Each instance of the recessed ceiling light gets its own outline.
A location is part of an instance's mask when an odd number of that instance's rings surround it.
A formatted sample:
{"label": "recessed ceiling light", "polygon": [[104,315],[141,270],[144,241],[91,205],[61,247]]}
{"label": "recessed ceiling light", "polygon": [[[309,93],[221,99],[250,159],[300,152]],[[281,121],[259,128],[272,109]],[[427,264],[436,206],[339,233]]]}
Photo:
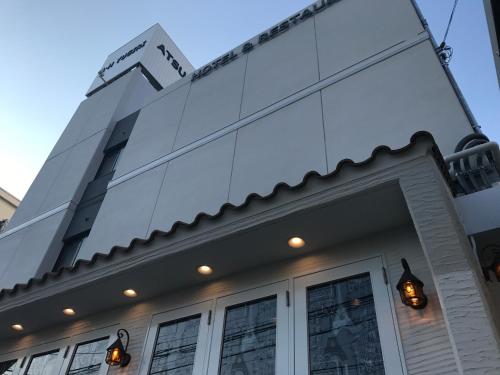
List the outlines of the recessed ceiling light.
{"label": "recessed ceiling light", "polygon": [[76,315],[76,313],[74,309],[72,308],[65,308],[63,311],[64,314],[68,316],[72,316]]}
{"label": "recessed ceiling light", "polygon": [[13,330],[18,331],[22,331],[24,328],[21,324],[17,323],[15,325],[14,323],[11,327]]}
{"label": "recessed ceiling light", "polygon": [[293,237],[288,240],[288,245],[293,248],[300,248],[304,246],[305,245],[305,241],[302,238],[298,237]]}
{"label": "recessed ceiling light", "polygon": [[132,298],[137,297],[137,292],[133,289],[127,289],[123,291],[123,294],[128,297]]}
{"label": "recessed ceiling light", "polygon": [[209,275],[213,273],[213,270],[210,266],[206,265],[201,265],[203,266],[199,266],[197,269],[198,272],[203,275]]}

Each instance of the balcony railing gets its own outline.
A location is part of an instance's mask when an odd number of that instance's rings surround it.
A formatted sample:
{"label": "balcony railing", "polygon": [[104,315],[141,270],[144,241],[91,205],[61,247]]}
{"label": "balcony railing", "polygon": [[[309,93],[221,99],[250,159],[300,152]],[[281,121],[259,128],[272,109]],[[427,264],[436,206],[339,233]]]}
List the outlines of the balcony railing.
{"label": "balcony railing", "polygon": [[496,185],[500,184],[500,152],[498,144],[494,142],[486,142],[445,157],[445,161],[449,169],[450,174],[456,185],[457,195],[465,195],[491,188]]}

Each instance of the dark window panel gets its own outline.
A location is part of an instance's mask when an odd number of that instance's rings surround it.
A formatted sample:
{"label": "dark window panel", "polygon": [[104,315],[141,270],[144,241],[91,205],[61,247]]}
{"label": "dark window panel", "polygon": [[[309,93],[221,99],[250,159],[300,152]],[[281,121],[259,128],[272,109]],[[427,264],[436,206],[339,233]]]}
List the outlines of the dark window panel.
{"label": "dark window panel", "polygon": [[308,325],[310,375],[331,374],[385,375],[371,284],[369,274],[364,274],[347,279],[332,282],[308,288],[307,295]]}
{"label": "dark window panel", "polygon": [[79,251],[83,245],[88,235],[88,232],[83,235],[84,236],[74,238],[74,239],[65,242],[63,247],[55,264],[53,268],[54,273],[63,267],[68,267],[73,266],[75,262]]}
{"label": "dark window panel", "polygon": [[116,147],[123,147],[123,144],[126,143],[131,133],[136,121],[140,111],[137,111],[132,114],[117,122],[111,135],[106,146],[106,150],[112,149]]}
{"label": "dark window panel", "polygon": [[106,152],[99,168],[94,179],[95,180],[102,177],[113,173],[114,172],[122,150],[122,148],[116,148],[107,152]]}
{"label": "dark window panel", "polygon": [[275,374],[276,342],[276,296],[229,307],[226,311],[221,359],[219,374],[223,375],[240,374],[249,374],[270,375]]}
{"label": "dark window panel", "polygon": [[66,232],[64,239],[66,241],[76,236],[80,236],[85,232],[89,232],[96,218],[102,203],[102,199],[104,199],[104,194],[99,200],[95,200],[84,206],[78,207],[74,214],[71,222]]}
{"label": "dark window panel", "polygon": [[106,355],[106,350],[108,342],[108,338],[102,338],[97,340],[85,343],[79,344],[72,359],[70,367],[67,374],[70,375],[87,375],[98,374],[100,370],[102,362]]}
{"label": "dark window panel", "polygon": [[87,186],[83,195],[80,201],[79,205],[83,205],[96,198],[100,196],[105,194],[107,190],[107,186],[109,182],[113,176],[113,172],[103,176],[95,179],[95,180],[90,182]]}
{"label": "dark window panel", "polygon": [[17,361],[18,360],[12,360],[10,361],[0,362],[0,375],[9,375],[13,374],[13,368]]}
{"label": "dark window panel", "polygon": [[25,375],[51,375],[59,373],[56,368],[59,350],[49,352],[40,354],[33,356],[29,364]]}
{"label": "dark window panel", "polygon": [[201,317],[199,315],[179,320],[178,320],[161,325],[157,337],[154,350],[149,374],[176,375],[191,375],[193,368],[197,344],[199,326]]}

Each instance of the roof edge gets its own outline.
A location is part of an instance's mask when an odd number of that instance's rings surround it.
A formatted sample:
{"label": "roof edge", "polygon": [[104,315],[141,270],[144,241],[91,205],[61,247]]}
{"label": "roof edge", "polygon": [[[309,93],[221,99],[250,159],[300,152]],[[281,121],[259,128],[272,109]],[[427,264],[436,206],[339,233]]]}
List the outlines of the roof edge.
{"label": "roof edge", "polygon": [[10,289],[4,289],[0,290],[0,300],[6,296],[15,295],[18,291],[28,289],[36,285],[40,285],[50,279],[56,279],[65,274],[70,274],[76,272],[80,267],[87,266],[92,266],[98,262],[110,260],[117,252],[132,252],[135,246],[147,244],[159,236],[165,237],[174,235],[177,230],[182,227],[189,228],[197,226],[202,221],[209,220],[213,220],[223,216],[226,211],[243,209],[255,200],[267,200],[271,199],[283,190],[297,190],[305,186],[310,180],[315,179],[325,180],[333,178],[342,170],[346,167],[363,167],[369,165],[382,154],[395,155],[403,153],[413,148],[418,144],[426,142],[430,143],[430,151],[438,167],[451,190],[453,195],[455,194],[451,178],[449,174],[443,157],[432,135],[426,131],[420,131],[413,134],[410,139],[410,143],[398,149],[392,149],[385,145],[378,146],[372,151],[371,156],[360,162],[355,162],[350,159],[344,159],[339,162],[334,170],[326,174],[321,174],[316,171],[310,171],[305,174],[301,182],[294,185],[290,185],[284,182],[280,182],[275,185],[271,193],[264,196],[254,193],[249,194],[241,204],[237,205],[226,203],[222,205],[217,213],[213,214],[208,214],[204,212],[198,213],[192,221],[188,223],[180,221],[176,221],[169,230],[165,231],[158,229],[153,231],[148,238],[134,238],[127,247],[119,246],[113,246],[107,254],[99,252],[95,253],[90,260],[79,260],[71,267],[66,267],[62,268],[56,272],[48,272],[39,278],[32,278],[25,283],[20,283],[16,284]]}

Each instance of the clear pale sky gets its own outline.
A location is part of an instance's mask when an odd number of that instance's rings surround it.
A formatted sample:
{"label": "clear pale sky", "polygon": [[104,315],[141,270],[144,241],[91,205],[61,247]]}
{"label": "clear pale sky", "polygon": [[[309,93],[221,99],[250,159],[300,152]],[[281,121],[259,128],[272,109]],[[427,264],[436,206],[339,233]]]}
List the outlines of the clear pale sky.
{"label": "clear pale sky", "polygon": [[[157,22],[162,25],[195,67],[199,67],[309,4],[313,0],[192,0],[149,0],[145,1],[117,0],[43,0],[1,0],[0,8],[0,186],[18,197],[22,198],[77,107],[108,54]],[[493,140],[500,140],[500,98],[482,0],[460,0],[448,40],[455,53],[450,67],[483,131]],[[454,0],[417,0],[438,43],[442,38]]]}

